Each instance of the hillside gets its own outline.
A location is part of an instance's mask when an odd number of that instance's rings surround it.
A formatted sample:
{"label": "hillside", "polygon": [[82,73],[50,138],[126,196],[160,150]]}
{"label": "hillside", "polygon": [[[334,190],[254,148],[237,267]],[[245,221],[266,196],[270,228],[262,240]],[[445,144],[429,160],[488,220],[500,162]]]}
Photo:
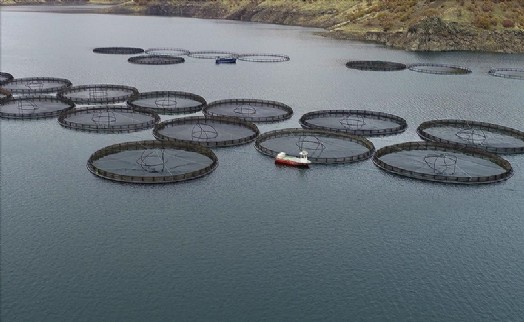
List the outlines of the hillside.
{"label": "hillside", "polygon": [[[294,25],[320,27],[326,30],[323,34],[334,38],[366,40],[384,43],[390,46],[411,50],[431,51],[468,50],[515,53],[524,53],[524,1],[519,0],[329,0],[139,0],[132,0],[110,7],[107,12],[126,14],[158,15],[226,19]],[[25,3],[97,3],[116,3],[109,0],[61,0],[3,0],[2,4]]]}

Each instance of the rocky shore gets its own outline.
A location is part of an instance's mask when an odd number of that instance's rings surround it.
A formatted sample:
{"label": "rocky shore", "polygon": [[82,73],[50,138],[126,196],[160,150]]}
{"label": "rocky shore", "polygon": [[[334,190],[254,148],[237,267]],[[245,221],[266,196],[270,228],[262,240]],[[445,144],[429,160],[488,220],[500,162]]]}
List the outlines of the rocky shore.
{"label": "rocky shore", "polygon": [[327,31],[322,34],[339,39],[371,41],[384,44],[391,47],[412,51],[475,51],[509,53],[524,53],[524,31],[520,30],[483,30],[452,22],[445,22],[437,17],[433,17],[424,20],[417,24],[412,26],[405,32],[352,32]]}
{"label": "rocky shore", "polygon": [[[458,22],[443,19],[437,16],[427,16],[421,15],[420,19],[401,28],[379,28],[373,24],[347,20],[347,16],[341,7],[317,6],[310,6],[304,1],[234,1],[230,0],[212,1],[191,1],[187,0],[167,1],[130,1],[105,7],[97,11],[116,14],[172,16],[236,20],[322,28],[326,31],[318,33],[324,36],[340,39],[370,41],[409,51],[477,51],[507,53],[524,53],[524,29],[515,27],[507,29],[500,28],[488,29],[477,28],[470,23]],[[27,0],[16,4],[44,4],[43,2]],[[100,0],[96,2],[86,0],[81,3],[111,3],[111,0]],[[65,2],[45,0],[45,4]],[[4,4],[15,4],[11,0],[5,0]]]}
{"label": "rocky shore", "polygon": [[178,3],[160,3],[144,6],[133,6],[123,5],[111,7],[108,11],[113,13],[192,17],[199,18],[224,19],[292,25],[323,28],[327,31],[318,34],[338,39],[370,41],[379,43],[392,47],[412,51],[478,51],[508,53],[524,53],[524,31],[515,29],[503,30],[487,30],[476,28],[471,25],[445,21],[438,17],[428,17],[409,27],[404,31],[381,31],[351,30],[332,28],[340,22],[336,19],[336,12],[328,10],[299,10],[293,6],[261,6],[253,2],[237,7],[230,8],[219,1],[208,1],[200,2],[182,1]]}

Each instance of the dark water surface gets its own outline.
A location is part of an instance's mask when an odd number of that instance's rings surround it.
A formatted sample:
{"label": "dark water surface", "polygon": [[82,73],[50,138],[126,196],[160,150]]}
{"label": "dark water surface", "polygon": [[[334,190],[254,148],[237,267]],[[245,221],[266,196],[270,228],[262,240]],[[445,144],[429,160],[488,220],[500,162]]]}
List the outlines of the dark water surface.
{"label": "dark water surface", "polygon": [[[518,321],[524,318],[524,155],[506,156],[516,172],[506,183],[484,186],[456,186],[415,181],[386,174],[374,166],[370,160],[354,164],[334,166],[315,165],[309,170],[275,167],[272,159],[257,152],[252,144],[215,150],[220,166],[209,176],[180,184],[148,186],[114,183],[93,176],[85,167],[91,153],[109,144],[153,138],[151,131],[123,134],[93,134],[64,129],[54,120],[0,121],[1,149],[1,321],[258,321],[318,320],[465,321]],[[55,77],[71,79],[73,85],[118,84],[136,87],[140,92],[174,90],[192,92],[210,101],[233,98],[251,98],[280,101],[293,107],[295,114],[286,122],[259,125],[261,132],[288,127],[299,127],[298,119],[304,113],[320,109],[364,109],[395,114],[408,120],[408,130],[401,135],[370,139],[378,147],[419,139],[414,129],[423,121],[445,117],[489,122],[524,130],[524,81],[488,76],[491,67],[524,67],[524,55],[476,53],[410,53],[362,43],[326,39],[311,34],[315,29],[248,23],[177,18],[2,11],[0,15],[1,39],[0,70],[18,77]],[[113,46],[152,48],[165,47],[290,55],[291,61],[282,63],[239,62],[235,65],[215,65],[214,61],[186,57],[186,63],[166,66],[145,66],[127,63],[128,56],[94,54],[92,48]],[[387,60],[405,63],[440,63],[466,66],[473,70],[470,75],[448,76],[412,72],[366,72],[348,69],[343,64],[349,60]]]}

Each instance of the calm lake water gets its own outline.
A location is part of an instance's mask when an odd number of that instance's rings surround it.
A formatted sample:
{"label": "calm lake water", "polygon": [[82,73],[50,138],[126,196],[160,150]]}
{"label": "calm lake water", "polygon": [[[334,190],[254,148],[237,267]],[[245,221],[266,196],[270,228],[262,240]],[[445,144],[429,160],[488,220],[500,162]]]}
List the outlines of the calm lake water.
{"label": "calm lake water", "polygon": [[[312,320],[419,321],[518,321],[524,318],[524,155],[505,156],[516,172],[507,182],[485,186],[455,186],[417,181],[386,174],[367,161],[339,166],[317,165],[308,170],[275,167],[272,159],[257,152],[252,144],[215,150],[220,166],[209,176],[180,184],[148,186],[114,183],[94,176],[86,170],[86,161],[94,151],[111,144],[153,138],[151,130],[128,134],[93,134],[63,129],[55,120],[0,121],[1,147],[1,321],[301,321]],[[395,114],[408,120],[408,130],[400,135],[370,139],[378,147],[419,139],[414,129],[423,121],[445,118],[469,119],[489,122],[524,130],[524,81],[488,76],[491,67],[524,67],[524,55],[477,53],[414,53],[395,50],[372,44],[327,39],[312,34],[316,29],[237,22],[177,18],[11,11],[3,7],[0,15],[1,31],[0,70],[19,77],[56,77],[69,79],[74,85],[118,84],[136,87],[141,92],[157,90],[181,90],[201,95],[208,101],[232,98],[254,98],[280,101],[294,108],[294,117],[282,123],[259,125],[261,132],[299,126],[298,120],[303,113],[321,109],[365,109]],[[128,56],[94,54],[91,49],[105,46],[160,47],[290,55],[289,63],[241,63],[217,66],[212,60],[187,58],[183,65],[147,66],[127,63]],[[442,76],[407,71],[393,72],[362,72],[345,68],[347,60],[387,60],[408,63],[426,62],[462,65],[473,69],[470,75]]]}

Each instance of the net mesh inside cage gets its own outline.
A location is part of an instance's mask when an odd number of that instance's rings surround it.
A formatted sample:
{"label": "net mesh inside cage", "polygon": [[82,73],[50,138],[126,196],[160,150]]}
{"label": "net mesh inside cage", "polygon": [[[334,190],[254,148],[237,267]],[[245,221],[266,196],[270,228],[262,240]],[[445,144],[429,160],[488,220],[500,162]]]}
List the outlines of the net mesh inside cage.
{"label": "net mesh inside cage", "polygon": [[64,89],[69,88],[72,84],[69,80],[61,78],[47,77],[29,77],[25,78],[16,78],[9,81],[2,85],[3,88],[7,90],[13,94],[28,95],[51,93],[57,92]]}
{"label": "net mesh inside cage", "polygon": [[489,71],[490,75],[498,77],[514,79],[524,80],[524,69],[522,68],[494,68]]}
{"label": "net mesh inside cage", "polygon": [[293,112],[292,108],[285,104],[279,102],[273,101],[253,99],[226,99],[209,103],[204,109],[203,114],[211,116],[223,116],[240,118],[240,119],[252,122],[275,122],[288,119],[292,116]]}
{"label": "net mesh inside cage", "polygon": [[409,70],[416,71],[416,72],[433,74],[442,75],[455,75],[468,74],[472,72],[469,68],[460,66],[443,64],[421,63],[419,64],[413,64],[409,66]]}
{"label": "net mesh inside cage", "polygon": [[93,85],[86,85],[74,86],[60,91],[57,95],[59,98],[68,99],[78,104],[114,103],[123,102],[139,94],[137,88],[122,85],[100,84],[95,84]]}
{"label": "net mesh inside cage", "polygon": [[61,113],[70,110],[72,110],[75,105],[73,102],[65,100],[57,99],[56,97],[46,96],[24,96],[13,98],[7,97],[1,100],[0,101],[0,118],[15,119],[31,119],[52,118],[57,116]]}
{"label": "net mesh inside cage", "polygon": [[358,61],[350,61],[346,63],[346,67],[351,69],[355,69],[363,71],[398,71],[406,69],[406,65],[401,63],[386,61],[368,61],[360,60]]}
{"label": "net mesh inside cage", "polygon": [[204,146],[213,147],[224,147],[245,144],[254,140],[259,134],[258,128],[255,124],[234,118],[226,117],[201,117],[196,116],[188,117],[178,118],[162,122],[155,126],[153,133],[157,139],[162,140],[185,142],[196,143]]}
{"label": "net mesh inside cage", "polygon": [[181,114],[194,113],[200,111],[206,104],[206,100],[200,96],[192,93],[177,91],[155,91],[149,92],[141,93],[126,102],[128,105],[136,108],[144,108],[151,109],[160,114]]}
{"label": "net mesh inside cage", "polygon": [[146,54],[147,55],[136,56],[128,58],[128,62],[136,64],[149,65],[164,65],[177,64],[185,62],[185,58],[170,55]]}
{"label": "net mesh inside cage", "polygon": [[352,136],[347,134],[318,130],[313,130],[289,128],[280,130],[271,131],[261,134],[255,142],[255,148],[260,152],[266,155],[274,157],[282,151],[289,155],[298,157],[301,151],[307,151],[310,162],[327,164],[334,163],[349,163],[368,159],[373,154],[374,148],[373,144],[368,140],[362,137]]}
{"label": "net mesh inside cage", "polygon": [[524,133],[515,129],[495,124],[465,120],[457,120],[450,119],[446,120],[436,120],[424,122],[417,128],[417,133],[423,140],[450,144],[481,149],[494,153],[507,154],[524,153]]}
{"label": "net mesh inside cage", "polygon": [[371,136],[378,136],[398,134],[404,131],[407,127],[407,122],[402,118],[398,116],[386,113],[363,110],[321,110],[304,114],[299,120],[302,127],[308,129],[320,129],[346,133],[354,135]]}
{"label": "net mesh inside cage", "polygon": [[446,144],[430,142],[407,142],[378,149],[373,158],[373,162],[380,168],[391,173],[416,179],[438,182],[449,183],[471,184],[492,183],[505,180],[511,176],[512,170],[510,163],[494,154],[480,150],[455,146]]}
{"label": "net mesh inside cage", "polygon": [[98,47],[93,49],[93,53],[106,54],[127,55],[138,54],[142,53],[145,51],[141,48],[133,47]]}
{"label": "net mesh inside cage", "polygon": [[218,165],[218,159],[211,149],[194,144],[164,141],[150,140],[123,143],[112,145],[99,150],[92,154],[87,163],[87,167],[90,172],[100,177],[111,180],[132,183],[166,183],[179,182],[199,178],[212,172]]}
{"label": "net mesh inside cage", "polygon": [[154,111],[137,109],[119,105],[104,105],[100,106],[87,107],[71,110],[61,114],[58,120],[61,125],[67,128],[84,131],[99,132],[104,133],[127,132],[137,131],[151,128],[160,121],[160,117]]}

